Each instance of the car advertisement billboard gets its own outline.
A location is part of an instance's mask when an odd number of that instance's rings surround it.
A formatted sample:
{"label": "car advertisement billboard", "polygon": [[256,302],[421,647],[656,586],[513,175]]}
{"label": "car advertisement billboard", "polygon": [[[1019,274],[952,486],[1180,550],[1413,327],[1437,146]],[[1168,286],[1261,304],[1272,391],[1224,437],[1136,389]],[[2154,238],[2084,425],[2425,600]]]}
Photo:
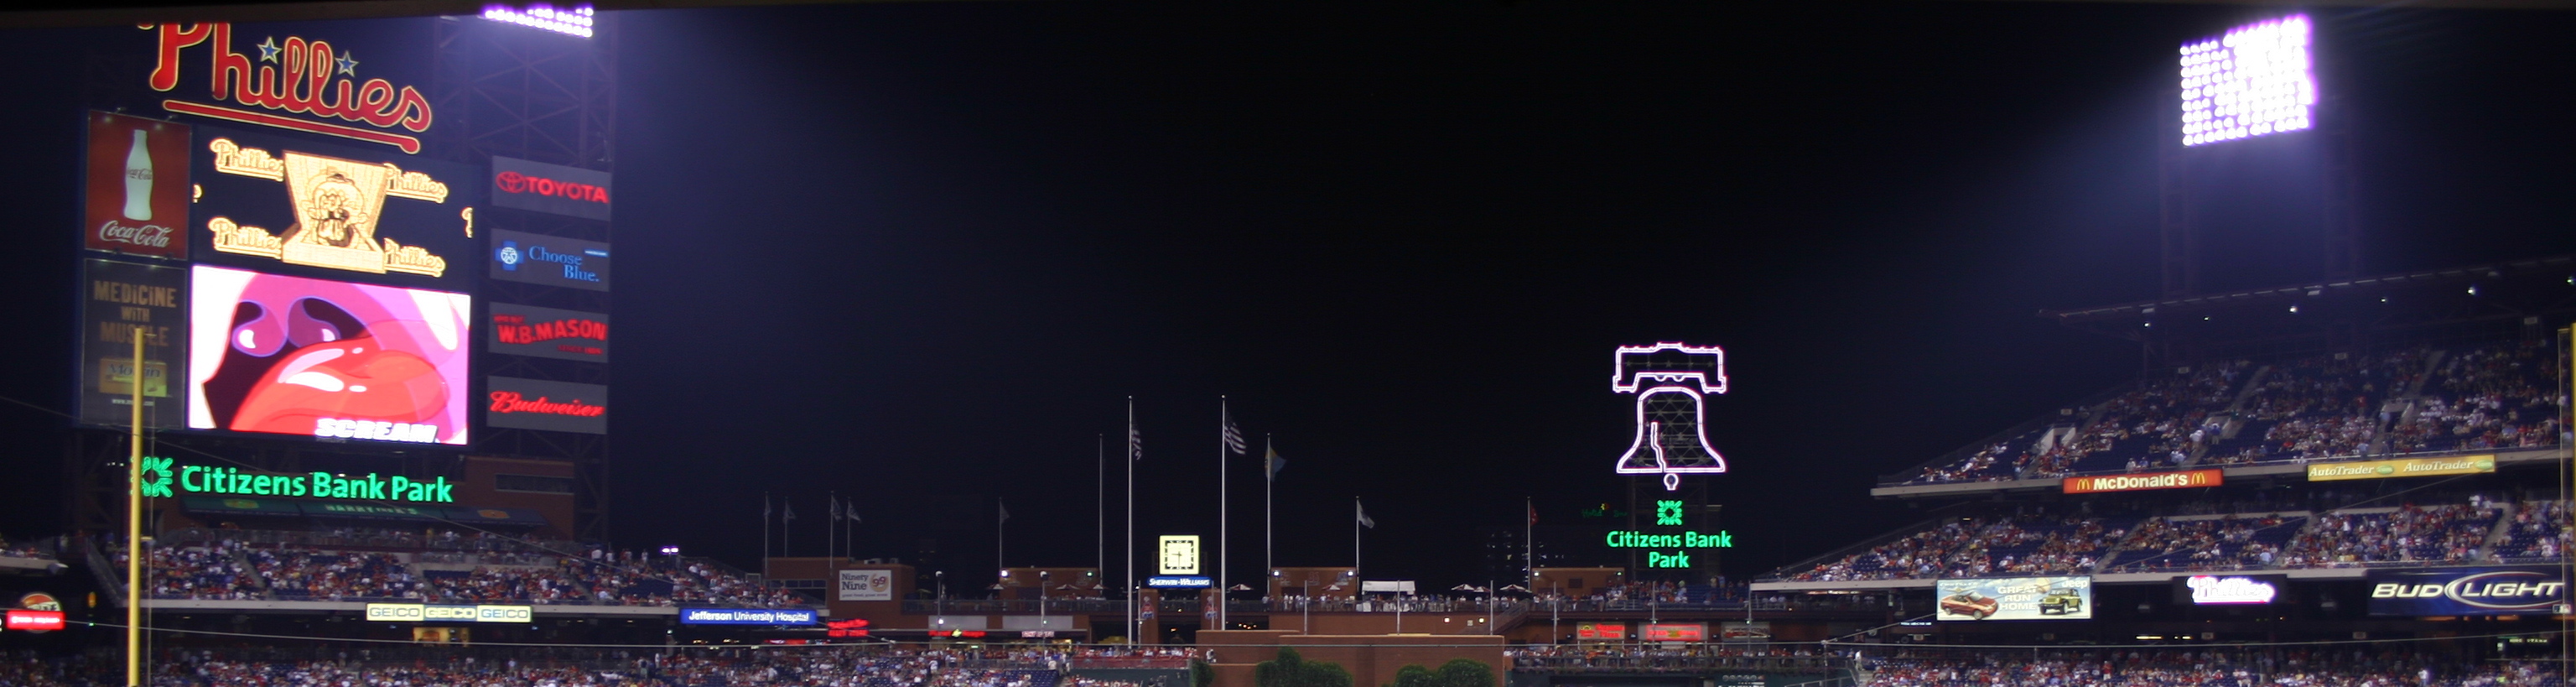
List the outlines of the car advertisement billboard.
{"label": "car advertisement billboard", "polygon": [[490,275],[496,279],[543,285],[606,291],[610,289],[610,245],[603,243],[495,229],[492,234]]}
{"label": "car advertisement billboard", "polygon": [[2566,578],[2561,569],[2551,566],[2517,566],[2509,567],[2474,567],[2431,570],[2372,570],[2367,577],[2371,591],[2368,609],[2372,616],[2470,616],[2568,613],[2569,597]]}
{"label": "car advertisement billboard", "polygon": [[492,171],[491,196],[494,206],[606,221],[610,219],[612,177],[610,173],[494,155],[491,159]]}
{"label": "car advertisement billboard", "polygon": [[485,422],[492,427],[558,431],[606,435],[608,404],[607,386],[494,376],[486,379],[488,402],[485,407]]}
{"label": "car advertisement billboard", "polygon": [[2022,620],[2090,619],[2092,615],[2091,578],[2082,576],[2052,577],[1946,579],[1936,580],[1937,612],[1935,620],[1948,621]]}
{"label": "car advertisement billboard", "polygon": [[187,233],[191,192],[190,173],[191,127],[173,122],[94,111],[88,114],[83,230],[85,248],[185,261],[189,248]]}
{"label": "car advertisement billboard", "polygon": [[602,314],[493,302],[489,307],[488,348],[495,353],[606,363],[609,355],[609,315]]}
{"label": "car advertisement billboard", "polygon": [[455,290],[466,290],[476,272],[479,247],[471,209],[481,202],[482,190],[471,167],[436,160],[411,158],[386,151],[342,148],[261,132],[199,127],[194,179],[203,189],[193,213],[197,260],[266,272],[315,278]]}
{"label": "car advertisement billboard", "polygon": [[185,376],[188,269],[105,259],[83,260],[78,418],[81,423],[98,426],[124,426],[132,423],[130,396],[137,369],[131,359],[133,337],[140,331],[146,343],[142,374],[146,427],[177,428],[184,419],[184,386],[172,382]]}
{"label": "car advertisement billboard", "polygon": [[464,294],[340,282],[200,265],[192,268],[189,297],[187,427],[198,429],[283,434],[368,441],[464,445],[467,441],[471,297]]}

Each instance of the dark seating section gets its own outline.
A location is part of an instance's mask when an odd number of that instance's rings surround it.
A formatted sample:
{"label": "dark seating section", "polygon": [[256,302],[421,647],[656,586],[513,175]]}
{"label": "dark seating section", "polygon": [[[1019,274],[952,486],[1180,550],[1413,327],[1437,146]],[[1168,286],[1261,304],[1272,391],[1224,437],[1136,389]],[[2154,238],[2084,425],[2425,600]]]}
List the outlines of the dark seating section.
{"label": "dark seating section", "polygon": [[[680,605],[782,607],[815,605],[813,599],[760,585],[745,575],[710,560],[610,552],[594,547],[573,556],[532,543],[512,551],[505,540],[477,551],[421,550],[422,542],[455,541],[440,537],[352,537],[346,533],[258,532],[231,530],[193,530],[166,535],[149,553],[151,593],[158,598],[311,601],[390,599],[454,603],[598,604],[671,606]],[[361,542],[377,545],[366,549],[343,543],[327,549],[304,541]]]}

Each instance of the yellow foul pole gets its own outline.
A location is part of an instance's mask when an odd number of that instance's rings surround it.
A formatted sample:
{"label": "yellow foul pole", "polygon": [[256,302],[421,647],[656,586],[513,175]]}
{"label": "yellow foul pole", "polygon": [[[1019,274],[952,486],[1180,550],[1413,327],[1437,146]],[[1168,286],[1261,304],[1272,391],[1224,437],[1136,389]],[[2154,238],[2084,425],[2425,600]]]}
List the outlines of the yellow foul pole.
{"label": "yellow foul pole", "polygon": [[143,684],[141,673],[141,622],[142,562],[145,555],[141,543],[143,503],[142,482],[145,365],[144,356],[147,328],[138,326],[134,332],[129,384],[131,421],[128,469],[129,477],[126,589],[126,686],[137,687]]}

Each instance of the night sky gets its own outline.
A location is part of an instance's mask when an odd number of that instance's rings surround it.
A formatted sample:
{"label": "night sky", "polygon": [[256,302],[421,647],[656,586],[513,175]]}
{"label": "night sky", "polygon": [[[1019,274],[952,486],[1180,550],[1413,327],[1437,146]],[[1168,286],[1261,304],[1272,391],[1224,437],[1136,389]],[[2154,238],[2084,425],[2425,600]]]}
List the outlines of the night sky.
{"label": "night sky", "polygon": [[[1709,402],[1709,437],[1735,470],[1709,481],[1736,541],[1727,572],[1745,577],[1921,518],[1866,494],[1872,482],[2138,374],[2136,346],[2043,323],[2037,310],[2155,297],[2157,140],[2170,122],[2175,46],[2274,13],[2241,7],[2063,3],[1844,3],[1748,10],[1724,3],[1487,2],[916,3],[617,12],[620,55],[613,531],[620,547],[671,545],[756,568],[763,491],[794,499],[796,554],[820,555],[827,491],[859,503],[858,556],[910,558],[935,539],[941,567],[969,581],[993,569],[995,498],[1009,504],[1007,564],[1078,566],[1094,561],[1095,437],[1107,437],[1113,561],[1125,506],[1120,446],[1131,396],[1146,455],[1136,466],[1138,535],[1217,532],[1219,396],[1256,446],[1231,464],[1236,579],[1260,574],[1263,438],[1290,462],[1276,486],[1279,565],[1348,565],[1354,496],[1379,524],[1365,536],[1368,577],[1481,583],[1477,528],[1519,526],[1526,496],[1550,525],[1623,493],[1609,466],[1631,439],[1633,398],[1607,388],[1613,347],[1670,340],[1726,347],[1732,391]],[[2315,13],[2335,104],[2354,121],[2367,272],[2576,252],[2576,13],[2338,8]],[[0,396],[65,407],[71,274],[69,175],[79,70],[61,56],[83,31],[9,31],[0,56],[34,73],[0,123],[31,134],[11,170],[29,239],[6,259],[7,317],[25,325]],[[2316,278],[2314,188],[2297,173],[2317,142],[2305,134],[2249,143],[2211,214],[2213,287],[2233,288]],[[57,528],[61,420],[15,405],[0,409],[0,437],[29,479],[12,481],[0,531],[21,538]]]}

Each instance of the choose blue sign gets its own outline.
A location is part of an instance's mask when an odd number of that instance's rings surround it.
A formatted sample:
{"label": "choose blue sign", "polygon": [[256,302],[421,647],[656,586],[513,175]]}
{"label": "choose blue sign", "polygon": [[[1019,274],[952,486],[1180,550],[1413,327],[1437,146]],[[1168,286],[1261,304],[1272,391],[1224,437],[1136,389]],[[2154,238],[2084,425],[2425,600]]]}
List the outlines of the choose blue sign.
{"label": "choose blue sign", "polygon": [[1153,576],[1148,579],[1147,586],[1151,588],[1212,588],[1212,579],[1206,576]]}
{"label": "choose blue sign", "polygon": [[679,621],[685,625],[811,625],[817,623],[817,613],[809,609],[746,609],[724,608],[682,608]]}
{"label": "choose blue sign", "polygon": [[493,230],[492,261],[489,274],[496,279],[552,286],[561,286],[603,291],[610,291],[610,244],[504,230]]}
{"label": "choose blue sign", "polygon": [[2419,571],[2373,571],[2368,575],[2371,586],[2369,613],[2375,616],[2432,616],[2507,615],[2568,612],[2569,594],[2567,579],[2558,568],[2545,566],[2483,567]]}

